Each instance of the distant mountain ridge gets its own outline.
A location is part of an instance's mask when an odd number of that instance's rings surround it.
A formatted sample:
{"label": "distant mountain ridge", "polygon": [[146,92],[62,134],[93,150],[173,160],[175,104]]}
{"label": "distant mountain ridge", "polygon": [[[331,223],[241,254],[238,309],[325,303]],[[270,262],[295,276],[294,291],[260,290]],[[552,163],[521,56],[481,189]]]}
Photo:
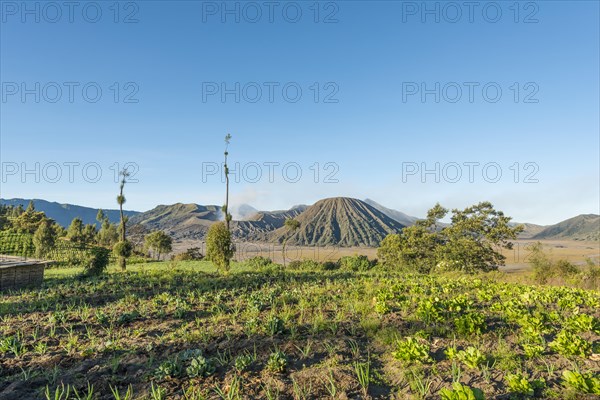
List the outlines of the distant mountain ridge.
{"label": "distant mountain ridge", "polygon": [[366,198],[364,202],[372,206],[385,214],[389,217],[406,226],[414,225],[419,218],[411,216],[399,211],[392,209],[386,207],[378,203],[373,200]]}
{"label": "distant mountain ridge", "polygon": [[[84,224],[94,224],[99,227],[99,222],[95,220],[99,209],[70,204],[63,204],[55,202],[51,202],[40,199],[27,199],[16,198],[12,199],[0,199],[0,205],[17,206],[22,205],[25,209],[32,200],[36,210],[44,212],[48,218],[52,219],[65,228],[69,226],[73,219],[77,217],[81,219]],[[119,210],[113,209],[106,210],[102,209],[111,222],[116,223],[120,221],[120,215]],[[124,211],[124,214],[130,218],[140,213],[136,211]]]}
{"label": "distant mountain ridge", "polygon": [[[362,200],[340,197],[321,200],[311,206],[301,205],[295,206],[288,210],[260,211],[249,205],[243,204],[231,208],[241,219],[232,221],[232,233],[237,240],[272,242],[281,242],[288,232],[282,228],[287,218],[295,218],[301,221],[301,229],[290,239],[290,243],[309,245],[337,244],[345,246],[373,246],[381,240],[385,232],[398,231],[401,227],[413,225],[418,218],[386,207],[370,199]],[[154,230],[164,230],[176,240],[185,239],[203,240],[211,224],[224,218],[220,206],[176,203],[171,205],[160,205],[146,212],[124,211],[130,219],[129,225],[139,227],[141,232],[148,232]],[[519,239],[563,239],[600,241],[600,216],[596,214],[582,214],[553,225],[545,226],[528,223],[523,223],[526,230],[519,235]],[[75,217],[79,217],[87,224],[98,224],[96,220],[98,209],[70,204],[62,204],[39,199],[33,199],[36,209],[45,212],[47,216],[66,228]],[[21,204],[25,209],[31,199],[0,199],[0,204],[14,206]],[[118,223],[120,217],[117,209],[103,210],[112,223]]]}
{"label": "distant mountain ridge", "polygon": [[564,239],[587,240],[593,241],[600,240],[600,215],[594,214],[582,214],[577,216],[547,227],[546,227],[538,233],[532,236],[532,239]]}
{"label": "distant mountain ridge", "polygon": [[222,219],[223,213],[220,206],[214,205],[210,205],[204,206],[196,204],[189,204],[177,203],[172,205],[160,205],[151,210],[136,215],[129,220],[129,225],[142,225],[147,231],[159,230],[164,231],[170,235],[175,239],[202,239],[206,234],[211,224]]}

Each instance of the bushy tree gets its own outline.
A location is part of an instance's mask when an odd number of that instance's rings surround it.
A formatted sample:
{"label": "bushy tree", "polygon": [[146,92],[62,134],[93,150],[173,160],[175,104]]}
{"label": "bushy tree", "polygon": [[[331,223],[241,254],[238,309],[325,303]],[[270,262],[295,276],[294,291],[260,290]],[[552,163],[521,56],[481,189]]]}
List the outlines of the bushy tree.
{"label": "bushy tree", "polygon": [[400,234],[390,235],[383,240],[378,251],[378,256],[384,265],[401,267],[420,272],[429,272],[435,268],[459,270],[467,272],[492,270],[505,263],[505,257],[497,250],[501,248],[512,249],[512,242],[522,230],[522,226],[511,227],[509,223],[511,218],[494,209],[490,202],[483,202],[462,210],[452,209],[451,225],[443,227],[438,222],[447,215],[448,210],[437,204],[429,211],[426,219],[418,221],[415,225],[404,229]]}
{"label": "bushy tree", "polygon": [[46,254],[54,247],[57,237],[57,235],[52,223],[47,219],[40,224],[33,237],[33,243],[35,247],[36,257],[41,258]]}
{"label": "bushy tree", "polygon": [[81,219],[76,217],[72,221],[67,230],[67,238],[71,241],[77,243],[84,243],[85,239],[84,232],[84,225]]}
{"label": "bushy tree", "polygon": [[97,234],[96,241],[101,246],[108,247],[112,247],[119,239],[119,235],[118,230],[116,225],[111,223],[109,219],[101,209],[97,213],[96,219],[100,224],[100,228]]}
{"label": "bushy tree", "polygon": [[425,273],[429,272],[437,264],[436,255],[436,249],[442,242],[439,232],[440,227],[439,222],[447,213],[447,210],[437,204],[429,210],[426,219],[417,221],[414,226],[404,228],[400,234],[396,234],[388,235],[382,242],[378,250],[378,257],[383,265],[390,266],[401,266],[413,271]]}
{"label": "bushy tree", "polygon": [[110,250],[99,246],[95,246],[90,249],[90,253],[86,260],[84,264],[84,274],[90,276],[96,276],[101,274],[105,272],[108,266],[110,259]]}
{"label": "bushy tree", "polygon": [[96,228],[94,224],[86,224],[84,225],[81,219],[76,217],[72,221],[67,231],[67,238],[72,242],[77,243],[83,245],[87,245],[92,244],[96,242],[96,234],[97,236]]}
{"label": "bushy tree", "polygon": [[83,233],[83,244],[93,244],[97,242],[97,230],[95,224],[87,224],[84,226]]}
{"label": "bushy tree", "polygon": [[13,227],[17,232],[34,234],[35,232],[43,221],[48,220],[44,212],[38,211],[35,210],[34,203],[31,201],[28,205],[27,209],[24,212],[21,205],[15,209],[13,209],[13,216],[12,223]]}
{"label": "bushy tree", "polygon": [[444,244],[438,248],[438,260],[453,269],[458,269],[468,272],[481,270],[485,271],[494,269],[505,264],[505,256],[497,250],[501,248],[512,249],[513,245],[511,241],[516,239],[518,234],[524,229],[521,225],[513,227],[509,225],[511,218],[506,216],[500,211],[496,211],[490,202],[482,202],[476,205],[459,210],[454,209],[450,225],[441,231]]}
{"label": "bushy tree", "polygon": [[113,252],[119,259],[122,258],[126,259],[130,257],[133,251],[133,247],[129,241],[118,241],[113,247]]}
{"label": "bushy tree", "polygon": [[12,211],[13,207],[10,206],[0,205],[0,231],[5,230],[7,230],[12,227],[12,225],[9,217],[12,215]]}
{"label": "bushy tree", "polygon": [[152,251],[157,254],[157,259],[160,260],[160,255],[168,253],[172,251],[172,238],[166,234],[162,231],[156,231],[149,234],[145,236],[145,243],[146,247]]}
{"label": "bushy tree", "polygon": [[97,235],[97,241],[99,245],[107,247],[112,247],[119,239],[118,229],[116,224],[111,224],[107,218],[105,221],[103,221],[100,229]]}
{"label": "bushy tree", "polygon": [[224,272],[228,272],[230,267],[230,262],[235,252],[235,245],[233,244],[231,234],[224,222],[216,222],[209,229],[206,241],[207,257],[211,260],[216,267]]}

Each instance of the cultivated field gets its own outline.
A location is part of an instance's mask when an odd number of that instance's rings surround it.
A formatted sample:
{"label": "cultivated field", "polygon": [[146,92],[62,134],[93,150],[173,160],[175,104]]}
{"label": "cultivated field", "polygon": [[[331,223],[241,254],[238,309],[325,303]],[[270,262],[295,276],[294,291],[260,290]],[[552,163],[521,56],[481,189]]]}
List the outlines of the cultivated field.
{"label": "cultivated field", "polygon": [[[544,250],[552,260],[564,259],[576,264],[584,264],[587,258],[592,259],[596,264],[600,264],[600,241],[550,240],[539,240],[543,244]],[[365,255],[371,259],[377,258],[377,249],[370,247],[344,247],[336,246],[316,247],[288,245],[286,253],[286,261],[309,259],[321,261],[335,261],[344,256],[350,256],[358,254]],[[281,245],[261,243],[239,242],[237,246],[237,251],[235,257],[239,262],[252,257],[259,256],[267,257],[278,263],[283,263]],[[510,272],[529,270],[527,245],[538,241],[538,240],[522,239],[514,241],[513,250],[499,249],[506,258],[506,266],[500,269]],[[182,241],[174,243],[174,253],[184,252],[188,248],[200,246],[204,250],[203,244],[196,241]]]}
{"label": "cultivated field", "polygon": [[[375,269],[365,272],[316,268],[283,272],[272,265],[257,271],[238,263],[228,275],[219,275],[209,262],[166,262],[135,265],[126,273],[116,272],[113,265],[109,274],[95,278],[79,279],[74,269],[48,269],[43,289],[4,294],[0,299],[0,399],[141,399],[322,399],[387,399],[479,399],[478,388],[487,399],[527,398],[592,399],[599,395],[600,293],[573,288],[504,283],[502,273],[463,277],[408,275]],[[459,397],[470,390],[475,397]]]}

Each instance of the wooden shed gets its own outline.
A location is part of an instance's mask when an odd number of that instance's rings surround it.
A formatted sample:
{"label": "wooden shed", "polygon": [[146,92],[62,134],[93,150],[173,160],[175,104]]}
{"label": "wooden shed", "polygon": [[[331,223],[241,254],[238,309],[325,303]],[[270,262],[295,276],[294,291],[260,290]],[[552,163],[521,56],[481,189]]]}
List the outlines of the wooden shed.
{"label": "wooden shed", "polygon": [[0,255],[0,291],[15,290],[27,287],[39,286],[43,283],[44,271],[47,262],[39,260],[27,259]]}

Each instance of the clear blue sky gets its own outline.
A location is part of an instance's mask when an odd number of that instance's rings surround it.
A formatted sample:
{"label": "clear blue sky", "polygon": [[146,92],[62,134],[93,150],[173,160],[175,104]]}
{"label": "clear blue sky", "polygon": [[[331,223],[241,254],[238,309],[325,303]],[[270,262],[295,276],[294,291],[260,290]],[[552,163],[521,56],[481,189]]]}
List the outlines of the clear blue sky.
{"label": "clear blue sky", "polygon": [[[389,207],[419,216],[437,201],[448,207],[462,207],[487,199],[519,221],[549,224],[582,213],[598,213],[600,200],[599,53],[599,3],[595,1],[554,1],[522,2],[515,10],[513,2],[481,2],[472,12],[462,5],[460,18],[447,2],[427,2],[429,9],[439,8],[439,24],[435,14],[423,13],[422,2],[380,1],[321,2],[316,16],[314,2],[279,2],[270,16],[266,2],[256,2],[262,15],[246,3],[226,2],[230,10],[240,9],[238,24],[235,13],[223,14],[223,2],[171,1],[120,2],[118,16],[113,1],[80,4],[75,10],[25,3],[33,13],[23,9],[23,2],[1,2],[0,55],[2,89],[1,122],[2,198],[29,197],[113,209],[118,188],[110,166],[133,162],[138,166],[137,182],[126,187],[128,209],[147,210],[159,204],[182,202],[222,204],[225,187],[215,175],[202,178],[203,164],[222,161],[224,135],[231,132],[230,163],[245,168],[246,176],[232,184],[232,200],[262,209],[277,209],[339,195],[373,199]],[[440,162],[440,177],[402,174],[416,165],[432,169]],[[221,101],[221,83],[232,89],[240,82],[240,102],[230,93]],[[282,165],[296,162],[303,174],[297,183],[293,166],[284,180]],[[434,93],[421,98],[421,84],[432,90],[439,81],[440,102],[436,103]],[[94,181],[95,165],[103,172],[97,182],[86,182],[81,166],[90,163],[86,180]],[[23,166],[34,170],[40,162],[39,183],[34,172],[21,177]],[[261,165],[262,178],[254,184],[254,163]],[[468,179],[468,162],[475,162],[473,182]],[[275,162],[273,182],[269,182],[269,162]],[[273,102],[269,101],[268,82],[274,82]],[[473,102],[469,100],[468,82],[474,82]],[[94,104],[95,87],[100,87],[103,95]],[[462,177],[453,183],[457,164],[461,167]],[[302,98],[293,104],[296,87],[302,90]],[[482,175],[482,165],[494,163],[486,176]],[[68,176],[70,162],[75,162],[72,183]],[[262,87],[262,95],[255,103],[256,85]],[[498,165],[503,177],[493,183]],[[529,173],[539,182],[523,182]],[[496,86],[503,92],[494,104]],[[81,90],[89,82],[87,101]],[[321,171],[315,184],[315,162]],[[455,102],[457,84],[463,95]],[[329,172],[337,182],[324,182]],[[69,101],[69,84],[73,89],[73,102]],[[316,83],[319,88],[319,102],[315,102]],[[114,82],[120,87],[116,103]],[[290,82],[286,99],[282,87]],[[127,95],[138,103],[123,102]],[[103,13],[95,24],[97,8]],[[481,89],[491,83],[486,96]],[[515,183],[516,162],[520,173]],[[57,164],[62,174],[56,179]]]}

